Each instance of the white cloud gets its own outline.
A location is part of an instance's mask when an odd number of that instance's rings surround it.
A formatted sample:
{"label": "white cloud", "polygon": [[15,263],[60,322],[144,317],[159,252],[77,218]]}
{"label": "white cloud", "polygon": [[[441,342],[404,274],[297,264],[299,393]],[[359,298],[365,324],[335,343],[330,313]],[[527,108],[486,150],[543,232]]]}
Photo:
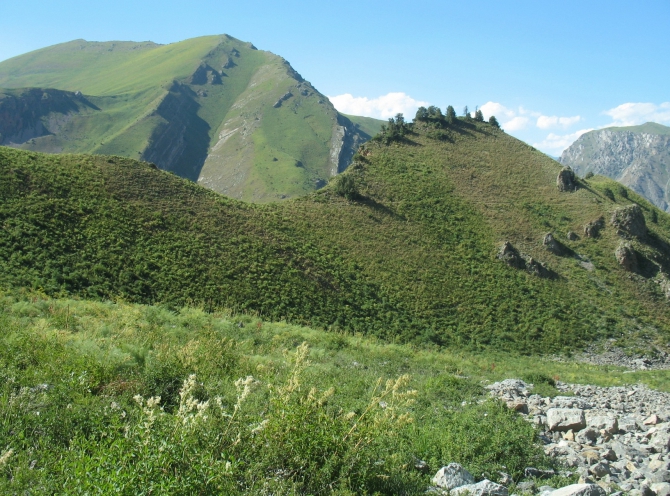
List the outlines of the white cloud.
{"label": "white cloud", "polygon": [[371,99],[364,97],[355,97],[350,94],[345,94],[328,97],[338,111],[347,114],[364,116],[385,119],[392,117],[399,113],[403,113],[409,121],[413,119],[417,109],[421,106],[429,106],[428,102],[421,101],[417,100],[402,92],[393,92]]}
{"label": "white cloud", "polygon": [[515,131],[523,129],[527,126],[529,120],[526,116],[518,115],[524,113],[521,107],[518,112],[499,103],[490,101],[478,108],[480,109],[486,119],[493,115],[497,118],[503,128],[508,131]]}
{"label": "white cloud", "polygon": [[670,122],[670,102],[665,102],[658,105],[651,103],[625,103],[614,108],[604,112],[605,115],[609,115],[613,120],[610,126],[631,126],[645,123],[646,122]]}
{"label": "white cloud", "polygon": [[508,131],[517,131],[527,128],[532,119],[536,119],[535,125],[541,129],[548,129],[554,127],[568,128],[581,120],[580,116],[567,117],[551,116],[546,116],[537,111],[529,110],[521,105],[517,110],[506,107],[499,103],[490,101],[480,107],[486,120],[493,114],[498,119],[504,129]]}
{"label": "white cloud", "polygon": [[501,124],[503,128],[508,131],[516,131],[524,129],[527,125],[529,121],[528,117],[521,116],[517,116],[508,121],[504,122]]}
{"label": "white cloud", "polygon": [[494,114],[498,120],[512,119],[516,116],[516,112],[513,110],[506,107],[499,103],[490,101],[483,105],[479,108],[482,112],[486,120],[487,119]]}
{"label": "white cloud", "polygon": [[558,135],[554,133],[550,133],[542,142],[533,144],[534,147],[551,154],[555,156],[558,156],[568,147],[582,135],[587,132],[594,130],[592,129],[583,129],[574,133],[562,135]]}
{"label": "white cloud", "polygon": [[566,117],[550,116],[540,115],[537,119],[536,124],[538,128],[543,129],[547,129],[555,127],[560,127],[567,128],[575,124],[581,120],[581,116]]}

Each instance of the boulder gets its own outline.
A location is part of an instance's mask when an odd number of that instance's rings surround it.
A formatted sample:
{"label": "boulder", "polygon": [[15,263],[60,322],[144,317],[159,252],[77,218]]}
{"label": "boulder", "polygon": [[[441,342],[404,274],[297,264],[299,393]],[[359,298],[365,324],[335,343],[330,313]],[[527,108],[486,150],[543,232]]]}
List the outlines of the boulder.
{"label": "boulder", "polygon": [[651,484],[650,488],[656,495],[657,496],[670,496],[670,483],[664,482],[660,483],[655,483]]}
{"label": "boulder", "polygon": [[571,192],[577,190],[577,184],[574,172],[570,167],[564,167],[558,174],[556,183],[559,191],[564,192]]}
{"label": "boulder", "polygon": [[474,484],[475,480],[473,476],[458,463],[450,463],[450,464],[441,468],[432,479],[433,484],[438,487],[450,491],[459,487]]}
{"label": "boulder", "polygon": [[584,226],[584,233],[586,237],[593,238],[597,237],[599,234],[601,229],[605,227],[605,220],[602,216],[597,219],[591,221]]}
{"label": "boulder", "polygon": [[615,416],[603,415],[596,415],[587,417],[587,425],[599,431],[604,430],[610,434],[617,433],[619,429],[618,420]]}
{"label": "boulder", "polygon": [[557,255],[561,255],[564,251],[562,244],[556,240],[552,233],[546,233],[543,239],[543,244],[548,251]]}
{"label": "boulder", "polygon": [[615,251],[615,256],[620,266],[629,272],[636,272],[638,267],[637,256],[635,251],[630,243],[626,242],[621,242]]}
{"label": "boulder", "polygon": [[574,484],[558,489],[550,494],[552,496],[606,496],[606,490],[595,484]]}
{"label": "boulder", "polygon": [[510,266],[510,267],[522,269],[525,268],[525,261],[518,252],[512,245],[508,240],[502,246],[499,251],[497,257],[498,259],[502,260]]}
{"label": "boulder", "polygon": [[547,412],[547,423],[550,431],[567,431],[569,430],[578,431],[586,426],[584,411],[580,409],[572,408],[550,408]]}
{"label": "boulder", "polygon": [[618,229],[618,233],[621,235],[627,235],[641,239],[647,236],[647,229],[645,220],[641,206],[635,204],[617,209],[612,213],[611,224]]}
{"label": "boulder", "polygon": [[567,239],[571,241],[575,241],[580,238],[578,236],[578,235],[572,231],[568,231],[567,236],[566,234]]}
{"label": "boulder", "polygon": [[471,484],[458,487],[450,491],[451,496],[465,495],[472,496],[508,496],[508,488],[485,479],[477,484]]}

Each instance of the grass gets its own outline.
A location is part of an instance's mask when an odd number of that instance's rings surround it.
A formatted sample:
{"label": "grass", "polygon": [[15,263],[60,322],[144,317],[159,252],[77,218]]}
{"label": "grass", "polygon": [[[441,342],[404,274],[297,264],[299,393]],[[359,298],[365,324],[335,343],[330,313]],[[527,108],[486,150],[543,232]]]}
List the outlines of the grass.
{"label": "grass", "polygon": [[[165,169],[227,195],[249,201],[264,202],[302,195],[314,190],[332,176],[331,139],[337,127],[338,113],[326,98],[296,75],[282,58],[225,35],[200,37],[168,45],[127,42],[89,42],[78,40],[50,47],[5,61],[0,66],[0,88],[46,87],[81,92],[98,108],[69,112],[53,109],[41,119],[45,122],[54,116],[64,122],[59,128],[19,145],[23,149],[45,152],[88,153],[116,155],[153,162]],[[220,72],[220,84],[192,79],[201,66]],[[272,106],[289,90],[294,96],[278,109]],[[233,131],[232,139],[220,143],[219,135]]]}
{"label": "grass", "polygon": [[[97,493],[235,493],[422,494],[434,471],[448,462],[460,462],[478,478],[495,477],[500,470],[510,473],[518,483],[526,466],[551,467],[550,461],[544,458],[532,426],[504,406],[486,399],[482,384],[508,377],[525,377],[533,369],[536,386],[551,377],[602,385],[659,381],[667,392],[667,373],[646,371],[625,375],[621,369],[564,363],[497,352],[475,354],[386,343],[358,334],[331,333],[227,311],[210,313],[194,308],[169,309],[157,306],[47,298],[35,293],[0,295],[0,447],[0,455],[11,453],[0,467],[0,488],[8,494],[25,490],[70,494]],[[426,461],[432,470],[425,474],[413,469],[417,458]]]}
{"label": "grass", "polygon": [[372,137],[378,134],[381,130],[382,125],[386,124],[386,121],[368,117],[361,116],[357,116],[344,114],[345,118],[346,117],[352,122],[363,132],[369,136]]}
{"label": "grass", "polygon": [[[0,149],[2,189],[0,244],[3,285],[40,289],[51,295],[66,295],[176,306],[195,304],[213,310],[225,307],[257,312],[270,320],[282,320],[327,329],[363,333],[398,342],[430,343],[450,348],[520,350],[526,353],[570,352],[598,339],[613,339],[623,346],[643,349],[668,344],[668,314],[657,274],[630,274],[619,268],[613,254],[620,241],[613,228],[606,227],[599,238],[568,241],[567,231],[582,232],[583,224],[634,201],[642,205],[652,237],[636,244],[639,255],[664,267],[670,219],[631,191],[624,197],[611,181],[598,176],[588,181],[575,193],[560,193],[555,189],[556,162],[487,124],[462,123],[447,129],[419,126],[400,143],[366,145],[359,160],[346,175],[358,193],[354,201],[338,195],[334,186],[294,201],[262,206],[232,201],[144,164],[118,157],[52,156]],[[546,280],[506,266],[494,256],[504,240],[549,266],[556,277]],[[548,230],[569,249],[563,257],[545,251],[541,241]],[[589,259],[596,269],[588,272],[578,262]],[[612,200],[602,193],[607,187],[617,192]]]}

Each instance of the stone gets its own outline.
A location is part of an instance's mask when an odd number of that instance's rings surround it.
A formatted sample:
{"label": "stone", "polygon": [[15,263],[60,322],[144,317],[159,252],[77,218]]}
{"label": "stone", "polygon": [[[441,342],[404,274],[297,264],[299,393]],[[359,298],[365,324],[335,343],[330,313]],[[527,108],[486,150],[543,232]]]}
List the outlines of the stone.
{"label": "stone", "polygon": [[609,461],[616,461],[619,459],[618,458],[614,450],[610,449],[606,449],[601,455],[602,458]]}
{"label": "stone", "polygon": [[474,484],[475,480],[473,476],[458,463],[450,463],[450,464],[441,468],[432,479],[432,483],[436,486],[450,491],[458,487]]}
{"label": "stone", "polygon": [[615,256],[619,265],[629,272],[636,272],[638,268],[637,254],[631,244],[627,242],[621,242],[615,251]]}
{"label": "stone", "polygon": [[593,416],[589,416],[587,419],[587,424],[588,426],[598,430],[604,430],[611,434],[618,432],[619,428],[618,424],[618,420],[615,416],[601,415],[597,415]]}
{"label": "stone", "polygon": [[570,408],[550,408],[547,412],[547,423],[550,431],[557,431],[580,430],[586,426],[584,411],[580,409]]}
{"label": "stone", "polygon": [[543,245],[548,251],[557,255],[560,255],[565,251],[561,243],[555,239],[555,238],[552,232],[545,234],[543,241]]}
{"label": "stone", "polygon": [[599,217],[599,218],[592,221],[588,223],[584,226],[584,233],[586,237],[593,238],[598,237],[601,229],[605,227],[605,221],[603,216]]}
{"label": "stone", "polygon": [[471,484],[458,487],[454,489],[450,490],[450,495],[453,496],[465,495],[472,496],[508,496],[508,488],[485,479],[477,484]]}
{"label": "stone", "polygon": [[660,469],[652,472],[646,476],[647,480],[652,483],[663,483],[665,482],[670,483],[670,471],[662,469]]}
{"label": "stone", "polygon": [[589,427],[577,433],[575,440],[581,444],[586,444],[590,445],[594,444],[598,437],[598,431],[591,427]]}
{"label": "stone", "polygon": [[514,399],[507,402],[508,409],[509,408],[523,414],[528,414],[528,407],[527,403],[523,400],[519,399]]}
{"label": "stone", "polygon": [[650,487],[650,488],[656,495],[657,496],[670,496],[670,483],[666,482],[662,482],[660,483],[652,483]]}
{"label": "stone", "polygon": [[556,180],[557,186],[559,191],[564,192],[571,192],[577,190],[577,184],[574,172],[570,167],[564,167],[559,173]]}
{"label": "stone", "polygon": [[530,480],[531,481],[523,481],[519,483],[516,485],[516,489],[523,492],[534,492],[536,487],[536,485],[534,481]]}
{"label": "stone", "polygon": [[587,463],[591,465],[597,463],[600,459],[600,455],[597,451],[591,450],[587,450],[581,453],[581,454],[583,458],[587,461]]}
{"label": "stone", "polygon": [[606,496],[606,491],[598,485],[594,484],[574,484],[558,489],[551,494],[551,496]]}
{"label": "stone", "polygon": [[660,422],[660,418],[655,413],[644,420],[643,423],[645,425],[656,425]]}
{"label": "stone", "polygon": [[569,430],[563,434],[563,439],[568,441],[573,442],[575,441],[575,435],[573,430],[571,429]]}
{"label": "stone", "polygon": [[617,209],[613,212],[610,222],[613,226],[617,228],[620,235],[627,235],[641,239],[645,238],[647,234],[647,228],[643,212],[640,206],[636,204],[633,204],[628,206]]}
{"label": "stone", "polygon": [[504,472],[499,472],[499,476],[498,483],[504,486],[508,486],[513,483],[513,478],[508,474]]}
{"label": "stone", "polygon": [[579,236],[575,233],[572,231],[568,231],[567,236],[566,234],[567,239],[571,241],[575,241],[579,239]]}
{"label": "stone", "polygon": [[610,474],[610,470],[609,467],[606,463],[601,461],[590,467],[589,470],[595,477],[600,478]]}
{"label": "stone", "polygon": [[522,269],[525,268],[525,262],[519,253],[513,246],[509,241],[506,241],[500,249],[498,253],[497,258],[507,263],[510,267]]}

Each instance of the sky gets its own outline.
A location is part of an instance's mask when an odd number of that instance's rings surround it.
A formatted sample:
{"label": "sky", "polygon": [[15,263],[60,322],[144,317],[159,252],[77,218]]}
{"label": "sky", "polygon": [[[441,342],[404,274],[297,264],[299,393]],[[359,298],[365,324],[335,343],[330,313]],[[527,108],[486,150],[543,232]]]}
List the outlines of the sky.
{"label": "sky", "polygon": [[91,41],[125,40],[170,43],[198,36],[225,33],[284,57],[342,112],[385,119],[400,112],[412,118],[419,105],[454,106],[460,115],[466,105],[472,111],[480,107],[486,118],[494,114],[507,132],[556,157],[583,132],[604,127],[634,125],[650,121],[670,125],[670,64],[666,58],[670,43],[670,0],[606,1],[446,0],[424,1],[368,0],[329,2],[237,0],[159,1],[99,0],[95,2],[76,0],[0,0],[0,61],[50,45],[81,38]]}

